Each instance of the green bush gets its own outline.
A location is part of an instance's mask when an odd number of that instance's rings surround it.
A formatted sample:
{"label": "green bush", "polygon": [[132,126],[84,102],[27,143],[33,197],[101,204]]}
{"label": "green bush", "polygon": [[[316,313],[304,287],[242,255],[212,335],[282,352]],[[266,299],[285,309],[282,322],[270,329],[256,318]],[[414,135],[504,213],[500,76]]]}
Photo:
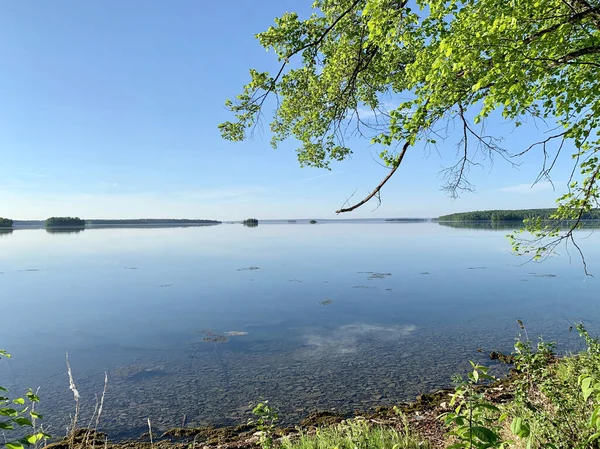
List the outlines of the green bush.
{"label": "green bush", "polygon": [[467,380],[459,382],[451,403],[454,408],[441,416],[450,429],[448,434],[453,440],[452,448],[483,448],[574,449],[600,449],[600,342],[590,336],[582,324],[575,326],[587,343],[587,352],[558,359],[554,353],[555,345],[541,340],[535,345],[530,341],[523,325],[519,322],[521,328],[525,330],[525,338],[519,338],[515,345],[514,355],[516,374],[510,385],[513,397],[506,404],[492,404],[486,397],[485,392],[475,387],[483,379],[492,380],[484,367],[475,364]]}

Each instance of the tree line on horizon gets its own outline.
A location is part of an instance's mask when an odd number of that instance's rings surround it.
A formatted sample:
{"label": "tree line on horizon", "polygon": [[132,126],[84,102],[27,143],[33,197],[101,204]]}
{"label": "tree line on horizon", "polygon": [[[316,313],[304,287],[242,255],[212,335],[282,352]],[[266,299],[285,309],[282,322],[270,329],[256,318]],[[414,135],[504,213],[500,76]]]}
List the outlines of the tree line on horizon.
{"label": "tree line on horizon", "polygon": [[[457,222],[480,221],[522,221],[526,219],[534,219],[539,218],[543,220],[548,220],[558,210],[555,208],[547,208],[545,209],[533,209],[511,210],[491,210],[464,212],[445,215],[438,217],[437,221],[452,221]],[[593,209],[583,213],[581,219],[586,220],[600,219],[600,209]]]}
{"label": "tree line on horizon", "polygon": [[[83,227],[86,225],[136,225],[159,224],[220,224],[221,222],[216,220],[198,219],[95,219],[87,220],[76,217],[51,217],[45,220],[30,220],[25,222],[32,222],[42,224],[46,227]],[[0,228],[12,228],[16,222],[12,219],[0,217]],[[21,222],[17,220],[17,223]]]}
{"label": "tree line on horizon", "polygon": [[159,219],[145,218],[143,219],[93,219],[85,220],[86,224],[93,225],[127,224],[130,225],[159,224],[196,224],[200,223],[211,224],[218,224],[222,221],[203,219],[177,219],[163,218]]}
{"label": "tree line on horizon", "polygon": [[11,219],[5,218],[1,218],[0,216],[0,228],[11,228],[13,225],[13,220]]}

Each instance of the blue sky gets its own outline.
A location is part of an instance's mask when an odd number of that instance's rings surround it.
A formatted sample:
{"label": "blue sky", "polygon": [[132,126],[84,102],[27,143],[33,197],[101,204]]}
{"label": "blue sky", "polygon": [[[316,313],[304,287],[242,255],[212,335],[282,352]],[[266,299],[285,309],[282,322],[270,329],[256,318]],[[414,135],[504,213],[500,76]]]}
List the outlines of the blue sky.
{"label": "blue sky", "polygon": [[[93,218],[153,217],[239,219],[247,217],[270,218],[335,217],[334,212],[354,190],[356,200],[374,187],[387,172],[375,160],[379,150],[365,141],[353,141],[354,155],[350,160],[332,165],[332,172],[298,167],[293,140],[273,151],[267,134],[239,144],[222,141],[216,125],[230,118],[223,105],[225,100],[236,95],[248,78],[248,69],[273,70],[277,63],[272,53],[266,53],[253,36],[273,24],[273,18],[288,10],[307,14],[311,0],[217,1],[179,0],[175,2],[130,0],[126,1],[24,0],[3,3],[0,18],[0,55],[3,65],[0,77],[0,216],[22,219],[40,219],[57,214]],[[545,182],[529,188],[540,168],[540,153],[528,155],[517,169],[497,158],[493,167],[472,170],[471,179],[477,191],[452,201],[441,189],[440,169],[454,162],[457,151],[453,143],[441,144],[437,152],[414,148],[382,194],[383,205],[370,204],[341,218],[437,216],[441,214],[474,209],[552,207],[570,173],[569,158],[561,160],[554,175],[558,192]],[[530,123],[511,135],[509,126],[492,119],[487,132],[506,137],[505,147],[520,150],[535,136],[546,130]]]}

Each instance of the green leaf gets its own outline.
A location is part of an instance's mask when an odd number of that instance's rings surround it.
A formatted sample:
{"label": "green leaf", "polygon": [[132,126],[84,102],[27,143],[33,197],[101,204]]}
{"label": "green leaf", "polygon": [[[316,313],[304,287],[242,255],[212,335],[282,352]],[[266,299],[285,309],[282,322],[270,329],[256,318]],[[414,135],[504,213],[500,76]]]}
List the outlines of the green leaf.
{"label": "green leaf", "polygon": [[0,408],[0,416],[6,416],[13,417],[18,415],[18,412],[15,410],[11,408]]}
{"label": "green leaf", "polygon": [[39,441],[45,438],[48,438],[48,435],[38,432],[38,433],[26,436],[21,441],[25,442],[28,444],[34,444]]}
{"label": "green leaf", "polygon": [[13,430],[14,428],[15,427],[11,425],[10,422],[0,422],[0,429],[5,430]]}
{"label": "green leaf", "polygon": [[29,390],[26,394],[26,396],[30,401],[35,402],[39,402],[40,400],[38,396],[31,390]]}
{"label": "green leaf", "polygon": [[470,430],[473,435],[482,441],[486,443],[493,443],[497,442],[499,438],[497,434],[491,430],[485,427],[479,426],[473,426]]}
{"label": "green leaf", "polygon": [[27,418],[23,417],[17,417],[13,419],[14,422],[21,426],[33,426],[32,422]]}
{"label": "green leaf", "polygon": [[14,404],[23,405],[25,404],[25,400],[22,398],[17,398],[12,401]]}
{"label": "green leaf", "polygon": [[6,443],[6,445],[5,445],[7,449],[24,449],[25,447],[22,443],[18,442],[9,442],[11,443]]}
{"label": "green leaf", "polygon": [[30,415],[31,417],[35,419],[43,419],[43,417],[42,415],[32,411],[31,410]]}
{"label": "green leaf", "polygon": [[477,403],[472,407],[474,408],[478,408],[485,409],[496,412],[500,412],[499,408],[491,404],[483,402],[479,403]]}

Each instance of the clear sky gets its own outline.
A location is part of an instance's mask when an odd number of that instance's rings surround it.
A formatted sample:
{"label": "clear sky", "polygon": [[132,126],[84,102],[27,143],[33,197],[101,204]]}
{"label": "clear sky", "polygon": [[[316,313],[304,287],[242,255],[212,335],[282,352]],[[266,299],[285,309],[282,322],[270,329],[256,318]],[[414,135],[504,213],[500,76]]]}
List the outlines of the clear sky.
{"label": "clear sky", "polygon": [[[56,214],[89,218],[128,218],[151,217],[231,219],[256,218],[334,218],[334,211],[356,190],[355,200],[375,186],[387,172],[375,160],[379,150],[365,141],[352,141],[354,155],[350,160],[332,165],[332,171],[300,168],[295,157],[296,142],[290,141],[277,150],[270,148],[268,134],[240,144],[222,141],[216,125],[230,118],[223,105],[225,100],[236,95],[248,78],[249,67],[270,71],[277,65],[273,53],[266,53],[253,36],[273,24],[273,18],[288,10],[307,14],[311,0],[143,1],[22,0],[2,3],[0,10],[0,154],[0,216],[18,219],[42,219]],[[434,217],[444,213],[477,209],[551,207],[568,178],[570,158],[561,160],[554,175],[558,191],[554,192],[548,182],[530,186],[540,168],[540,152],[526,157],[518,169],[497,158],[493,167],[472,170],[471,179],[477,191],[452,201],[441,189],[440,169],[456,160],[456,146],[442,143],[437,152],[414,148],[382,194],[383,205],[370,204],[342,218],[377,217]],[[492,119],[487,132],[506,137],[505,146],[518,151],[545,128],[527,124],[516,134],[510,134],[510,127]]]}

